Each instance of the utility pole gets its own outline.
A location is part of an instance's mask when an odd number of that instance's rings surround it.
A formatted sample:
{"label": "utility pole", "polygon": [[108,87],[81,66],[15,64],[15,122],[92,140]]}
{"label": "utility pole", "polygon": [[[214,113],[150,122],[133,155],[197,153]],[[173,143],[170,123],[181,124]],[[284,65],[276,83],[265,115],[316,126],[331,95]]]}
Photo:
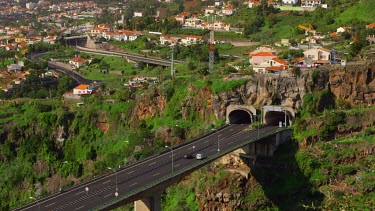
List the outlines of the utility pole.
{"label": "utility pole", "polygon": [[214,25],[216,20],[216,16],[215,16],[210,20],[212,20],[211,23],[212,24],[210,28],[210,43],[209,60],[209,72],[212,73],[214,65]]}
{"label": "utility pole", "polygon": [[174,47],[172,47],[172,49],[171,54],[172,52],[171,61],[171,76],[173,79],[174,71]]}

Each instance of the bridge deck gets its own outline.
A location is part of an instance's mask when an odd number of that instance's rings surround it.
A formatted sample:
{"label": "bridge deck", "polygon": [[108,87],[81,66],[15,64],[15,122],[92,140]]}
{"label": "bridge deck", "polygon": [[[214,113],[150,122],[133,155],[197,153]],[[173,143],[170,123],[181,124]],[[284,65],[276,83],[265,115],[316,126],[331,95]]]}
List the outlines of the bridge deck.
{"label": "bridge deck", "polygon": [[[246,125],[230,125],[220,130],[201,138],[180,146],[156,156],[151,157],[131,166],[122,169],[118,169],[116,173],[109,174],[85,183],[80,184],[63,192],[41,200],[37,203],[32,203],[27,206],[19,208],[19,210],[37,210],[39,205],[42,210],[100,210],[114,208],[119,206],[125,202],[130,202],[136,198],[139,194],[159,185],[159,184],[211,162],[216,159],[249,143],[260,140],[284,130],[286,128],[266,127],[255,130],[248,130]],[[192,159],[184,159],[184,155],[188,153],[201,153],[208,157],[202,160]],[[118,197],[114,196],[117,188]]]}

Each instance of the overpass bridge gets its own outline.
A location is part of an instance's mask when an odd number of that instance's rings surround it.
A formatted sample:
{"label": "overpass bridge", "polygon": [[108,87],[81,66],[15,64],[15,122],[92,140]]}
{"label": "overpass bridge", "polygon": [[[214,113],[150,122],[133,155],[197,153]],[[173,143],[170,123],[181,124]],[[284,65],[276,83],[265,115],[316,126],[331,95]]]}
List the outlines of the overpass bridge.
{"label": "overpass bridge", "polygon": [[[125,59],[129,62],[141,62],[154,65],[158,65],[167,67],[171,66],[172,62],[171,60],[167,60],[154,57],[149,57],[144,55],[138,54],[134,54],[121,52],[111,51],[101,50],[89,48],[79,46],[75,46],[78,51],[89,53],[98,54],[104,55],[121,57]],[[178,60],[174,60],[173,62],[174,64],[178,64],[182,63],[182,62]]]}
{"label": "overpass bridge", "polygon": [[[165,188],[178,182],[185,176],[205,165],[229,153],[237,150],[240,154],[244,155],[254,153],[262,155],[271,155],[275,149],[290,133],[287,127],[283,127],[269,126],[256,129],[250,129],[248,124],[231,124],[197,139],[165,151],[158,155],[152,156],[133,165],[117,169],[113,172],[75,186],[25,206],[16,210],[110,210],[128,203],[134,202],[136,211],[145,210],[161,210],[161,204],[160,197]],[[207,157],[201,160],[193,159],[185,159],[183,155],[201,153]],[[267,140],[266,145],[261,146],[253,143],[263,143],[263,140]]]}
{"label": "overpass bridge", "polygon": [[[130,62],[142,62],[147,64],[164,66],[169,67],[171,66],[172,61],[168,59],[163,59],[155,57],[149,57],[144,55],[131,53],[127,53],[114,51],[104,50],[100,50],[95,48],[95,42],[87,35],[79,35],[81,36],[63,37],[62,39],[67,45],[74,46],[79,51],[90,53],[106,55],[113,56],[122,57]],[[178,60],[173,60],[174,64],[178,64],[183,62]]]}

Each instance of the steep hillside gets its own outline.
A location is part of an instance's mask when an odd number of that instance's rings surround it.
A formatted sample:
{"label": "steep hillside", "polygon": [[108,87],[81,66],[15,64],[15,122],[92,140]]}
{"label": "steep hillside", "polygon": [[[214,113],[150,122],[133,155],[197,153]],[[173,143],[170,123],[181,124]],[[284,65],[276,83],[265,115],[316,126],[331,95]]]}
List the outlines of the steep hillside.
{"label": "steep hillside", "polygon": [[[297,211],[303,206],[327,206],[337,199],[329,194],[334,186],[345,180],[351,187],[356,188],[354,200],[369,199],[373,191],[371,170],[374,168],[367,162],[372,160],[373,132],[374,119],[366,118],[374,116],[373,110],[374,96],[374,63],[362,66],[356,65],[345,69],[338,67],[329,71],[309,69],[303,70],[300,77],[287,77],[271,75],[259,75],[246,79],[225,81],[212,78],[200,79],[177,78],[173,81],[166,81],[162,86],[152,85],[146,90],[127,98],[101,95],[93,96],[84,100],[84,106],[78,108],[74,102],[52,100],[42,101],[26,99],[1,102],[0,143],[0,176],[5,179],[0,181],[1,208],[14,207],[29,201],[29,195],[45,196],[86,178],[105,171],[107,167],[130,163],[163,150],[165,145],[173,141],[174,144],[181,143],[208,131],[224,122],[226,109],[229,104],[250,104],[259,108],[261,105],[276,104],[286,105],[300,110],[295,123],[295,144],[285,145],[275,158],[259,160],[259,165],[249,169],[240,160],[230,156],[208,167],[194,173],[176,187],[172,187],[166,191],[163,206],[171,210],[184,203],[188,207],[211,210],[215,207],[230,209],[262,209],[266,207],[278,207],[282,210],[290,202]],[[345,170],[338,170],[331,164],[352,165],[350,172],[343,177],[338,176]],[[335,154],[334,158],[330,158],[335,149],[348,149],[347,154]],[[189,201],[184,201],[174,204],[173,199],[186,197]],[[361,176],[366,183],[349,180]],[[353,133],[358,135],[352,141]],[[317,178],[321,182],[312,182]],[[323,110],[335,108],[340,110]],[[363,188],[361,184],[370,185]],[[364,164],[369,170],[363,169]],[[340,153],[345,150],[336,150]],[[298,198],[292,201],[293,196]]]}

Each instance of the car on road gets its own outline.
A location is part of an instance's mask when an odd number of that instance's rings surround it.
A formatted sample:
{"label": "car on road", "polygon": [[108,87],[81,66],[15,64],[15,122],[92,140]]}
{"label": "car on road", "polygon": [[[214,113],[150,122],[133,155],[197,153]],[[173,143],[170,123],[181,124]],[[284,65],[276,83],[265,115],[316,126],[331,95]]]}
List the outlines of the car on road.
{"label": "car on road", "polygon": [[193,155],[191,154],[185,154],[184,157],[186,159],[192,159],[193,157]]}
{"label": "car on road", "polygon": [[206,156],[200,153],[199,153],[197,154],[196,155],[196,159],[199,160],[206,158],[204,157]]}

